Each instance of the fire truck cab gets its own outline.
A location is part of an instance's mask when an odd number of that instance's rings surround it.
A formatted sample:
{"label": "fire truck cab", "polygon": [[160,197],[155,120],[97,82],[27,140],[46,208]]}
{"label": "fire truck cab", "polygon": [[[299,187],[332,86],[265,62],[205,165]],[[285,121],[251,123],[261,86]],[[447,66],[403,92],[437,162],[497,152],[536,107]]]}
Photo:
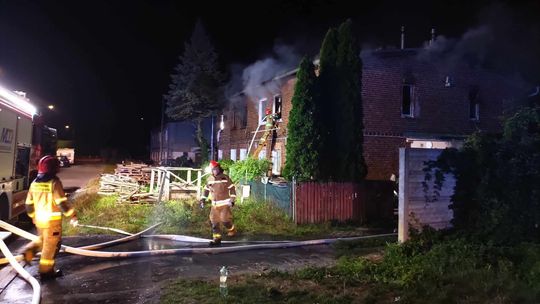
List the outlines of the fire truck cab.
{"label": "fire truck cab", "polygon": [[0,86],[0,220],[7,220],[12,219],[25,212],[25,200],[29,183],[30,160],[32,151],[33,118],[36,113],[36,109],[29,101],[23,92],[13,92]]}

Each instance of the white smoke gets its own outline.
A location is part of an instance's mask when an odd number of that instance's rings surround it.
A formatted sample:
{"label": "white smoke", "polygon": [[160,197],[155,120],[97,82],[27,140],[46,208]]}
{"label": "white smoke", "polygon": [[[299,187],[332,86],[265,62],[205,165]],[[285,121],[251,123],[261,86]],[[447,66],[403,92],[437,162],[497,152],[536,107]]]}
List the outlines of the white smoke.
{"label": "white smoke", "polygon": [[273,48],[272,53],[261,59],[246,67],[239,74],[239,65],[231,65],[231,80],[226,90],[227,97],[230,99],[234,97],[236,93],[242,92],[246,94],[251,100],[256,101],[267,96],[279,93],[281,84],[278,80],[274,80],[274,78],[297,68],[300,61],[300,57],[292,46],[277,44]]}

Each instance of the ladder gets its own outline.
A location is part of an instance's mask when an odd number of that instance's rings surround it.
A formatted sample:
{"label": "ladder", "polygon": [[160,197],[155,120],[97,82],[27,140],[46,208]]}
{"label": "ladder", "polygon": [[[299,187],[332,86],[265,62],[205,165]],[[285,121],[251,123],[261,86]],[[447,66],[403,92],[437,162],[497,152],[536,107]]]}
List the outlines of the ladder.
{"label": "ladder", "polygon": [[257,158],[259,153],[261,152],[263,148],[267,146],[268,140],[272,133],[271,129],[268,130],[267,129],[261,138],[257,147],[254,152],[253,156],[256,158]]}
{"label": "ladder", "polygon": [[260,152],[263,148],[267,146],[269,138],[272,136],[272,132],[279,129],[279,127],[275,127],[270,129],[264,130],[259,130],[261,126],[265,126],[263,125],[259,125],[254,133],[248,149],[247,154],[249,156],[252,147],[256,136],[258,132],[264,132],[263,136],[259,139],[259,143],[253,154],[254,157],[257,157]]}

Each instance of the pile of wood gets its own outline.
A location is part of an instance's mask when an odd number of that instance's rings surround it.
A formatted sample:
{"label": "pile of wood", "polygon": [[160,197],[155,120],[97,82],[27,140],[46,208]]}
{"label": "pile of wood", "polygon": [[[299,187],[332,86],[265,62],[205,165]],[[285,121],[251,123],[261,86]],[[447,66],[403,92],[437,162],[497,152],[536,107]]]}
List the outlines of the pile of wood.
{"label": "pile of wood", "polygon": [[145,164],[140,164],[133,163],[129,164],[117,164],[117,168],[115,170],[115,174],[128,177],[135,179],[138,183],[143,184],[148,184],[150,180],[150,174],[151,170],[149,166]]}
{"label": "pile of wood", "polygon": [[143,188],[135,178],[119,174],[102,174],[100,181],[100,188],[97,194],[106,195],[118,195],[118,201],[121,202],[150,203],[157,202],[157,199],[152,194],[145,192]]}
{"label": "pile of wood", "polygon": [[136,193],[140,190],[140,186],[137,181],[137,180],[131,177],[117,174],[102,174],[100,181],[100,188],[98,194],[105,195],[113,195],[117,194],[119,195],[123,195],[134,192]]}

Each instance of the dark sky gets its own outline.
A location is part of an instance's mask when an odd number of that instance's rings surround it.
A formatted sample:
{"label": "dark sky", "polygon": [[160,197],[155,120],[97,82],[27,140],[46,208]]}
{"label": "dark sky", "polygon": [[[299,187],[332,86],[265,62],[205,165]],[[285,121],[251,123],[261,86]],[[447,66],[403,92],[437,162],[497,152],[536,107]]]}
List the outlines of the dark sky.
{"label": "dark sky", "polygon": [[[293,45],[300,54],[315,54],[328,27],[337,25],[347,18],[352,18],[360,42],[378,46],[398,45],[400,25],[407,25],[407,46],[419,46],[428,39],[431,27],[436,27],[438,33],[457,38],[484,18],[485,8],[492,5],[492,1],[429,1],[424,2],[404,1],[290,1],[108,1],[50,1],[0,0],[0,83],[11,89],[26,91],[33,102],[40,106],[54,104],[56,108],[50,124],[60,129],[69,124],[82,154],[97,153],[104,147],[115,147],[135,155],[144,155],[149,142],[149,129],[159,126],[162,94],[166,93],[171,73],[197,19],[201,18],[216,48],[224,70],[232,63],[248,64],[268,54],[276,42]],[[518,10],[525,20],[535,20],[539,11],[538,1],[530,1],[514,5],[507,4],[503,7]]]}

